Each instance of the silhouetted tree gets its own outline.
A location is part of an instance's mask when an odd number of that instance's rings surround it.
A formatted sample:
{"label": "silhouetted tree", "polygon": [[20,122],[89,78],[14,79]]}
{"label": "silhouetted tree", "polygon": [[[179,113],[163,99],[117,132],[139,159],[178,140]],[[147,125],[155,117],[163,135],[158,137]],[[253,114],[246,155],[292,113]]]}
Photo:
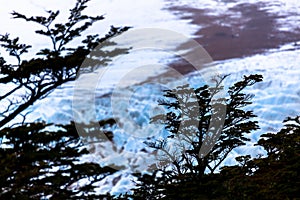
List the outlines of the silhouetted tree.
{"label": "silhouetted tree", "polygon": [[133,190],[135,194],[127,196],[137,199],[202,199],[234,200],[271,199],[299,199],[300,185],[300,177],[299,173],[300,161],[300,116],[295,117],[288,117],[284,122],[284,127],[276,133],[269,133],[261,135],[261,139],[256,144],[262,146],[267,152],[265,156],[256,158],[252,158],[248,155],[236,157],[236,159],[239,164],[234,166],[225,166],[221,168],[220,172],[211,174],[205,174],[200,178],[191,174],[178,176],[174,176],[172,172],[168,171],[163,173],[158,171],[150,175],[147,174],[140,176],[138,184],[139,188]]}
{"label": "silhouetted tree", "polygon": [[[262,75],[251,75],[245,76],[243,80],[236,83],[229,88],[226,99],[213,99],[214,95],[218,95],[221,89],[221,82],[224,80],[217,81],[215,87],[204,86],[194,89],[187,85],[181,86],[171,90],[166,90],[165,95],[167,99],[160,102],[160,104],[167,107],[169,112],[154,117],[152,122],[165,124],[169,135],[163,140],[147,142],[148,145],[161,151],[171,158],[169,164],[164,168],[156,172],[160,176],[141,175],[139,181],[138,188],[134,190],[134,195],[136,198],[155,199],[203,199],[208,198],[209,188],[212,183],[207,181],[209,177],[213,177],[216,170],[234,148],[244,145],[249,139],[244,135],[258,129],[257,122],[250,119],[256,116],[251,111],[247,111],[242,108],[252,103],[250,101],[252,95],[243,94],[244,89],[262,80]],[[221,128],[220,137],[216,140],[215,144],[204,157],[198,156],[202,145],[208,140],[212,140],[209,134],[209,126],[214,112],[219,113],[221,112],[219,104],[226,105],[226,109],[224,125],[219,127],[214,127],[215,129]],[[178,152],[171,152],[174,147],[182,151]],[[182,140],[185,144],[183,148],[179,145]],[[172,142],[179,139],[179,143]],[[197,121],[196,125],[193,121]]]}
{"label": "silhouetted tree", "polygon": [[24,117],[28,114],[23,112],[35,102],[45,97],[56,88],[69,81],[75,80],[77,74],[81,64],[86,59],[92,60],[92,57],[86,57],[94,48],[93,56],[99,54],[103,57],[97,58],[97,62],[90,62],[90,71],[95,67],[106,63],[114,56],[125,52],[118,49],[109,52],[99,49],[94,49],[98,44],[106,42],[105,46],[114,44],[106,40],[127,30],[129,27],[112,27],[104,37],[100,38],[98,34],[85,36],[80,45],[74,48],[70,46],[70,42],[79,37],[94,23],[105,18],[102,16],[89,16],[82,13],[87,6],[88,0],[78,0],[75,6],[72,10],[71,8],[67,23],[55,23],[55,20],[59,14],[59,11],[48,11],[48,17],[39,16],[29,17],[14,11],[12,14],[14,18],[36,23],[43,27],[41,30],[37,30],[36,33],[48,37],[52,43],[52,47],[42,49],[37,53],[37,57],[27,60],[22,59],[23,54],[27,52],[32,46],[20,43],[18,38],[11,38],[9,34],[0,35],[0,46],[6,49],[11,56],[15,57],[18,61],[16,65],[8,64],[5,62],[4,58],[0,57],[0,66],[1,70],[0,87],[5,87],[4,84],[11,84],[14,86],[9,91],[0,95],[0,100],[1,104],[6,105],[0,111],[1,116],[0,121],[0,128],[7,124],[20,115]]}
{"label": "silhouetted tree", "polygon": [[108,195],[100,195],[95,192],[93,183],[100,181],[108,175],[112,174],[117,170],[107,167],[101,167],[96,163],[79,161],[81,156],[89,153],[85,148],[81,142],[74,124],[64,125],[56,125],[53,131],[49,130],[52,124],[36,123],[32,123],[12,128],[5,128],[0,131],[1,144],[0,151],[0,162],[2,169],[0,172],[0,199],[39,199],[43,198],[52,199],[66,199],[101,198]]}
{"label": "silhouetted tree", "polygon": [[[113,57],[123,53],[128,50],[117,48],[113,50],[102,49],[102,47],[115,46],[114,42],[109,41],[110,38],[126,31],[129,27],[111,27],[110,31],[103,37],[97,35],[87,35],[78,46],[72,47],[70,43],[76,38],[80,38],[87,29],[96,22],[104,19],[103,15],[93,17],[83,14],[89,0],[77,0],[75,7],[71,9],[66,23],[55,23],[60,11],[48,11],[48,17],[38,16],[28,17],[17,12],[12,12],[13,18],[22,19],[28,22],[33,22],[42,26],[42,30],[37,30],[36,33],[47,37],[52,43],[52,47],[41,49],[36,56],[28,60],[23,60],[23,56],[32,46],[19,43],[19,38],[11,38],[9,34],[0,35],[0,44],[9,54],[17,59],[17,65],[8,64],[1,56],[0,61],[1,74],[0,79],[0,87],[5,88],[8,83],[10,89],[0,93],[1,112],[0,121],[0,163],[3,169],[0,173],[0,199],[99,199],[103,198],[112,199],[111,195],[100,195],[96,193],[94,183],[102,180],[107,176],[114,173],[113,169],[106,167],[100,167],[98,163],[86,162],[81,162],[80,157],[90,152],[83,145],[74,124],[64,125],[55,125],[40,123],[25,123],[26,109],[37,101],[44,98],[56,88],[69,81],[74,81],[80,68],[82,74],[94,71],[99,66],[105,66]],[[96,133],[112,135],[112,133],[103,129],[114,124],[107,124],[108,121],[99,122],[100,130]],[[19,123],[8,126],[10,122],[20,115],[25,119]],[[84,68],[80,66],[84,60],[89,64]]]}

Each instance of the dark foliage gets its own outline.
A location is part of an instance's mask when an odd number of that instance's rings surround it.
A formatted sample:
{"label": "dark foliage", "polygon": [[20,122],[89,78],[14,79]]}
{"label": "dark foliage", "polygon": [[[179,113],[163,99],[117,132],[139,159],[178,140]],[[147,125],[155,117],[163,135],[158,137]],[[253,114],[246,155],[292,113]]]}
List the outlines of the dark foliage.
{"label": "dark foliage", "polygon": [[[105,196],[99,196],[95,194],[93,183],[97,182],[116,171],[108,167],[100,167],[99,164],[90,162],[79,162],[80,157],[85,154],[89,153],[84,147],[81,142],[76,129],[73,123],[68,125],[56,125],[54,131],[45,130],[50,126],[42,123],[32,123],[14,128],[4,128],[0,133],[1,142],[0,155],[0,160],[2,168],[0,172],[0,183],[1,187],[0,196],[1,199],[39,199],[47,197],[47,199],[71,199],[94,198],[101,198]],[[79,184],[78,180],[84,180],[86,184]]]}
{"label": "dark foliage", "polygon": [[[245,111],[243,108],[247,105],[251,104],[250,99],[253,96],[242,93],[244,89],[262,80],[262,76],[258,75],[245,76],[243,80],[236,83],[229,89],[227,99],[212,99],[221,89],[221,81],[217,82],[216,87],[212,87],[204,86],[196,89],[192,89],[187,85],[179,87],[173,90],[167,90],[165,96],[169,99],[159,103],[165,106],[170,110],[166,115],[161,115],[153,117],[153,122],[157,122],[166,124],[166,128],[170,134],[164,141],[147,142],[150,146],[167,153],[168,156],[173,156],[169,163],[173,170],[166,168],[161,170],[159,176],[151,175],[153,176],[144,175],[140,177],[139,189],[134,190],[136,198],[154,199],[158,198],[167,199],[203,199],[208,198],[207,192],[214,182],[207,182],[208,178],[212,178],[215,171],[233,149],[244,144],[248,139],[244,136],[251,131],[258,129],[257,122],[250,119],[256,116],[250,111]],[[211,136],[208,136],[209,125],[213,116],[213,112],[220,113],[220,106],[216,106],[216,103],[226,105],[226,109],[224,126],[221,126],[221,134],[209,151],[206,156],[202,157],[199,153],[201,146],[206,144],[207,140],[212,141]],[[184,147],[180,153],[176,153],[168,152],[167,143],[173,139],[183,140],[189,144]],[[195,115],[195,109],[200,109],[196,112],[200,115]],[[188,123],[193,120],[199,123]],[[204,173],[206,169],[211,175]],[[215,105],[211,105],[214,100]]]}
{"label": "dark foliage", "polygon": [[157,176],[157,172],[151,175],[146,175],[140,176],[138,184],[139,188],[133,190],[135,195],[127,195],[136,199],[202,199],[237,200],[274,199],[278,200],[285,199],[300,199],[300,146],[300,116],[292,118],[287,118],[284,122],[284,127],[276,133],[271,133],[263,134],[257,144],[265,149],[267,153],[266,157],[252,158],[248,155],[235,158],[239,164],[235,166],[224,166],[219,173],[205,174],[200,178],[191,173],[175,176],[170,172],[165,172]]}
{"label": "dark foliage", "polygon": [[[18,116],[26,117],[25,110],[38,100],[44,98],[56,88],[69,81],[75,80],[77,74],[91,72],[100,65],[105,66],[115,56],[126,53],[128,49],[105,50],[101,47],[116,45],[108,39],[125,31],[130,27],[114,27],[102,38],[97,35],[87,35],[77,47],[72,47],[70,43],[75,39],[81,38],[83,33],[96,22],[104,19],[103,16],[90,16],[83,14],[89,0],[77,0],[76,5],[71,10],[66,23],[54,23],[60,11],[48,11],[48,17],[38,16],[28,17],[15,11],[11,14],[15,18],[39,24],[42,29],[35,32],[50,39],[52,46],[40,50],[34,58],[27,60],[22,59],[24,54],[30,50],[31,45],[20,43],[19,38],[13,38],[8,34],[0,35],[0,45],[18,60],[16,65],[9,64],[0,56],[1,75],[0,80],[1,87],[7,84],[15,85],[10,91],[1,92],[0,101],[8,106],[0,109],[0,165],[2,169],[0,173],[0,199],[166,199],[300,199],[300,177],[299,173],[300,165],[300,117],[290,118],[284,121],[285,125],[278,133],[263,134],[257,144],[263,147],[267,153],[266,157],[252,158],[248,155],[236,158],[240,165],[221,168],[220,173],[215,172],[233,149],[245,144],[248,139],[245,134],[258,129],[257,122],[253,121],[254,113],[244,109],[250,102],[252,96],[242,93],[244,89],[262,80],[261,75],[250,75],[230,87],[226,98],[215,98],[222,89],[222,80],[216,82],[216,87],[203,86],[195,89],[185,85],[165,92],[166,99],[159,103],[168,108],[169,113],[153,117],[152,123],[164,123],[169,134],[164,140],[147,142],[148,145],[164,153],[167,166],[151,174],[135,174],[139,179],[132,195],[114,197],[109,194],[99,196],[95,191],[95,183],[114,173],[114,169],[100,166],[92,162],[80,162],[80,157],[90,152],[84,147],[73,123],[66,125],[55,125],[40,123],[21,123],[17,125],[6,126]],[[105,139],[113,140],[113,127],[116,123],[112,118],[95,123],[101,127],[98,131],[85,125],[79,126],[87,131],[86,139],[91,139],[96,136],[98,140]],[[176,144],[180,152],[172,152],[169,144]],[[85,60],[89,64],[80,70],[80,64]],[[215,134],[210,134],[211,128],[218,129]],[[210,127],[212,121],[216,122],[214,127]],[[184,143],[173,143],[180,140]]]}
{"label": "dark foliage", "polygon": [[[251,95],[242,94],[242,90],[262,80],[260,75],[245,76],[243,80],[234,84],[234,86],[230,87],[228,92],[229,96],[225,99],[219,98],[214,100],[214,96],[221,90],[221,81],[217,82],[216,87],[208,87],[207,85],[196,89],[191,88],[187,85],[179,87],[174,90],[167,90],[165,95],[169,100],[160,102],[160,104],[168,107],[170,111],[166,115],[161,115],[153,117],[153,122],[157,122],[166,124],[166,129],[171,133],[165,141],[159,141],[149,144],[156,148],[163,150],[165,143],[173,139],[181,139],[189,143],[183,150],[181,155],[172,161],[178,174],[191,173],[200,176],[204,174],[204,170],[208,169],[212,174],[232,150],[237,147],[245,144],[244,142],[249,140],[243,135],[252,131],[258,129],[257,122],[249,120],[255,116],[252,111],[246,111],[242,109],[247,105],[252,103],[250,101]],[[203,146],[214,142],[204,158],[199,153]],[[221,127],[210,127],[211,121],[217,121],[224,115],[224,125],[217,123]],[[218,140],[214,140],[215,135],[208,134],[212,128],[216,129],[220,129],[220,134]]]}
{"label": "dark foliage", "polygon": [[[32,58],[28,60],[23,59],[24,54],[30,50],[31,45],[20,43],[20,38],[13,38],[8,34],[0,35],[0,46],[10,53],[9,54],[17,59],[17,65],[9,64],[0,56],[0,63],[1,75],[0,80],[1,88],[5,88],[6,84],[14,87],[8,91],[1,91],[0,102],[4,105],[0,111],[0,164],[2,168],[0,175],[0,199],[104,199],[113,199],[110,195],[99,195],[95,193],[95,183],[116,171],[107,167],[100,167],[97,163],[87,162],[79,162],[81,156],[88,153],[87,149],[83,146],[74,124],[64,125],[55,125],[40,123],[24,123],[27,114],[26,110],[37,101],[44,98],[55,89],[69,81],[74,81],[80,69],[80,73],[90,72],[100,66],[105,67],[108,62],[115,56],[126,53],[127,49],[116,49],[109,51],[101,48],[116,44],[107,40],[129,29],[129,27],[111,27],[110,31],[103,37],[97,35],[83,35],[86,30],[96,22],[104,19],[104,16],[88,16],[83,13],[89,0],[77,0],[76,5],[70,10],[68,20],[64,23],[55,23],[60,11],[47,11],[48,16],[35,16],[29,17],[14,11],[13,18],[20,19],[38,24],[43,28],[35,32],[51,40],[52,47],[42,49]],[[71,41],[84,38],[79,46],[72,47]],[[17,124],[10,123],[18,116],[22,116],[24,120]],[[99,122],[101,127],[112,126],[106,122]],[[84,60],[89,64],[85,68],[79,67]],[[55,129],[53,131],[47,130],[50,126]],[[86,183],[80,185],[80,180]]]}
{"label": "dark foliage", "polygon": [[238,166],[226,167],[221,172],[224,176],[224,186],[227,190],[227,196],[231,199],[300,199],[300,120],[300,116],[293,118],[287,118],[284,122],[284,127],[279,132],[263,134],[257,144],[263,147],[267,152],[267,156],[262,158],[250,159],[250,156],[236,158],[242,163]]}
{"label": "dark foliage", "polygon": [[[94,23],[105,18],[102,16],[91,17],[83,14],[89,0],[78,0],[74,8],[70,10],[70,14],[66,23],[55,23],[55,20],[59,14],[59,11],[48,11],[48,17],[38,16],[28,17],[15,11],[12,13],[13,18],[20,19],[39,24],[43,29],[37,30],[36,33],[47,37],[53,43],[51,48],[41,49],[34,58],[27,60],[22,59],[23,54],[27,53],[31,46],[19,43],[19,38],[11,38],[9,34],[0,35],[0,46],[7,50],[11,56],[15,57],[18,61],[16,65],[8,64],[5,62],[4,58],[0,57],[0,63],[1,73],[0,84],[4,85],[9,83],[14,85],[13,89],[5,93],[1,94],[0,99],[1,103],[5,103],[9,106],[0,110],[0,128],[6,125],[18,116],[23,116],[24,120],[28,113],[24,113],[26,109],[38,100],[44,98],[56,88],[69,81],[75,80],[77,74],[84,59],[89,59],[90,68],[89,71],[100,64],[104,65],[114,56],[126,52],[126,49],[118,49],[108,52],[101,49],[94,49],[97,45],[102,44],[102,46],[113,45],[108,39],[121,33],[129,29],[129,27],[111,27],[111,29],[105,36],[101,38],[97,35],[89,35],[81,41],[81,45],[74,48],[70,46],[70,42],[77,38],[81,38],[81,35]],[[93,55],[100,55],[103,56],[96,61],[92,62],[91,58],[85,58],[93,49]]]}

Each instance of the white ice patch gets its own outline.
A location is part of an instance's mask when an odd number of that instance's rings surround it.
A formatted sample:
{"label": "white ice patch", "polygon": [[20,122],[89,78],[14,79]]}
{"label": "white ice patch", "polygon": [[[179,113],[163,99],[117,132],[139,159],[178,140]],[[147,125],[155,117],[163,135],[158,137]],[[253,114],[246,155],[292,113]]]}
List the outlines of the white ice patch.
{"label": "white ice patch", "polygon": [[[190,36],[197,31],[198,27],[193,25],[190,25],[188,20],[179,19],[173,14],[164,10],[166,3],[160,0],[143,1],[129,0],[124,0],[120,1],[114,0],[93,0],[88,3],[88,7],[83,13],[91,16],[100,15],[104,15],[105,19],[93,24],[95,25],[86,32],[92,34],[99,34],[103,36],[109,31],[111,25],[118,26],[131,26],[135,28],[162,28],[172,30]],[[19,19],[12,19],[12,10],[28,16],[35,15],[47,16],[46,10],[60,10],[61,12],[58,18],[58,22],[65,22],[69,14],[69,9],[75,5],[76,1],[74,0],[56,0],[48,1],[30,0],[14,1],[8,1],[0,0],[0,3],[6,6],[1,6],[0,11],[1,22],[0,20],[1,29],[0,34],[11,33],[12,37],[20,37],[23,43],[31,44],[33,48],[25,58],[30,58],[34,56],[40,48],[51,48],[51,40],[40,35],[34,33],[34,31],[43,28],[35,23],[29,23]],[[5,56],[6,60],[15,64],[17,60],[8,56],[6,52],[0,49],[0,53]],[[79,44],[81,40],[75,40],[72,44],[75,46]]]}

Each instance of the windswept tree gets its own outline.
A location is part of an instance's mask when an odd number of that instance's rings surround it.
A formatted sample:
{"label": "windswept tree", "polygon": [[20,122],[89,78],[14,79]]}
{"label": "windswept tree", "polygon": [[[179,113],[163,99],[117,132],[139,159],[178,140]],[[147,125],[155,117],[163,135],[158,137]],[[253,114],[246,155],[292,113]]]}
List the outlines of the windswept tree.
{"label": "windswept tree", "polygon": [[[161,123],[165,124],[166,130],[170,133],[166,139],[150,143],[153,147],[165,152],[169,149],[164,149],[168,143],[177,140],[181,140],[187,144],[181,150],[178,157],[174,157],[172,161],[175,170],[178,174],[191,173],[200,176],[204,174],[205,170],[212,173],[217,169],[231,151],[235,148],[244,144],[249,140],[245,135],[251,131],[258,129],[257,122],[250,119],[256,116],[251,111],[247,111],[242,108],[252,103],[250,101],[252,95],[244,94],[242,91],[246,88],[262,80],[262,76],[258,75],[252,75],[248,76],[244,76],[244,80],[238,82],[229,88],[227,99],[213,99],[218,93],[222,89],[221,85],[222,79],[216,83],[216,87],[210,87],[206,85],[195,90],[188,85],[180,86],[173,90],[166,90],[165,93],[166,100],[161,100],[160,105],[167,107],[170,112],[153,117],[152,123]],[[214,129],[222,128],[221,133],[219,138],[205,157],[201,157],[201,148],[208,139],[212,138],[209,128]],[[224,125],[217,124],[221,127],[209,127],[217,117],[221,118],[222,111],[226,112],[224,116]],[[218,104],[222,104],[226,105],[226,109],[220,110]],[[221,115],[213,115],[214,112]],[[173,145],[178,143],[170,143]]]}
{"label": "windswept tree", "polygon": [[[161,101],[160,104],[167,107],[168,112],[154,117],[152,123],[164,123],[169,135],[165,138],[161,140],[147,141],[148,145],[156,149],[160,152],[159,156],[165,161],[166,166],[152,175],[142,175],[138,184],[138,188],[134,190],[134,194],[141,198],[152,199],[158,198],[167,199],[179,198],[184,199],[206,199],[205,191],[208,173],[211,178],[231,151],[235,148],[245,144],[249,139],[244,135],[258,129],[257,121],[252,120],[254,116],[253,111],[245,110],[245,107],[251,103],[250,99],[253,95],[243,93],[244,89],[253,85],[258,82],[262,81],[262,75],[249,75],[229,88],[227,97],[224,99],[217,99],[217,105],[222,104],[226,105],[226,109],[224,125],[215,128],[222,128],[219,137],[215,143],[205,156],[198,155],[207,140],[211,140],[211,136],[209,130],[213,112],[220,113],[219,106],[213,105],[213,97],[220,92],[222,79],[216,82],[216,87],[210,87],[206,85],[195,89],[187,85],[181,86],[174,89],[165,91],[165,95],[166,99]],[[198,123],[191,123],[196,121]]]}
{"label": "windswept tree", "polygon": [[93,56],[98,55],[96,62],[88,62],[92,65],[90,70],[102,64],[104,65],[114,56],[125,52],[118,49],[110,52],[99,49],[94,49],[98,44],[113,45],[108,39],[125,31],[130,27],[111,27],[110,31],[102,38],[98,34],[92,35],[87,35],[78,46],[72,47],[70,43],[76,38],[81,38],[85,31],[96,22],[104,19],[104,16],[90,16],[83,14],[89,0],[77,0],[76,5],[70,11],[67,22],[63,23],[56,23],[57,16],[59,15],[59,11],[48,11],[48,16],[35,16],[29,17],[14,11],[11,16],[16,19],[22,19],[28,22],[36,23],[43,28],[35,32],[46,37],[52,42],[52,47],[41,49],[34,58],[27,60],[23,60],[23,55],[29,51],[32,45],[23,44],[19,42],[19,38],[13,38],[8,34],[0,35],[0,46],[10,53],[9,54],[17,59],[17,65],[8,64],[3,57],[0,57],[0,66],[1,70],[0,87],[3,88],[7,84],[11,84],[11,89],[0,93],[0,101],[2,105],[0,112],[0,128],[6,125],[18,116],[23,116],[24,120],[27,113],[23,112],[37,100],[44,98],[56,88],[69,81],[75,80],[81,64],[86,59],[93,59],[91,56],[86,58],[89,53],[94,50]]}
{"label": "windswept tree", "polygon": [[[83,13],[89,0],[77,0],[75,7],[71,9],[66,23],[56,23],[59,11],[48,11],[48,17],[38,16],[28,17],[17,12],[12,13],[14,18],[39,24],[42,29],[35,32],[51,40],[52,47],[41,49],[34,57],[28,60],[23,59],[24,54],[28,52],[31,46],[19,42],[19,38],[13,38],[8,34],[0,35],[0,46],[10,53],[9,54],[17,59],[17,65],[6,63],[5,59],[0,56],[0,67],[1,71],[0,86],[3,90],[0,93],[0,163],[3,169],[0,173],[0,199],[93,199],[110,198],[110,195],[101,195],[97,193],[95,183],[105,179],[109,175],[113,174],[117,170],[107,167],[102,167],[97,163],[81,161],[81,157],[89,153],[83,144],[73,123],[67,125],[54,125],[42,123],[25,123],[26,112],[29,107],[37,101],[44,98],[58,87],[69,81],[75,80],[78,72],[92,72],[99,66],[104,67],[115,56],[125,53],[128,49],[112,49],[115,43],[107,40],[125,31],[130,27],[111,27],[110,31],[102,38],[98,34],[82,36],[86,30],[96,22],[104,19],[104,16],[88,16]],[[71,43],[76,38],[83,40],[74,48]],[[12,120],[22,115],[24,120],[18,120],[19,124],[12,124]],[[81,64],[84,60],[88,60],[89,65],[82,69]],[[100,122],[100,127],[106,126],[110,126],[104,122]],[[101,48],[107,46],[112,47],[109,51]],[[109,131],[104,133],[112,135]]]}

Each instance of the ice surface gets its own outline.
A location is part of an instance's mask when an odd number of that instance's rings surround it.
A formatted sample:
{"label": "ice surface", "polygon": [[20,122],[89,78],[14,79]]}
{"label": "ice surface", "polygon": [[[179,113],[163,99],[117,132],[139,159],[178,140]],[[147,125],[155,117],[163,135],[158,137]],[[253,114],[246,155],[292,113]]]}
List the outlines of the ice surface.
{"label": "ice surface", "polygon": [[[263,54],[242,58],[226,60],[214,63],[221,74],[232,74],[225,80],[225,86],[230,86],[235,82],[241,80],[242,76],[256,73],[263,75],[264,81],[251,88],[247,92],[254,94],[253,104],[247,108],[254,110],[261,129],[248,135],[251,140],[247,145],[237,149],[229,155],[224,164],[235,164],[234,158],[239,155],[250,154],[254,157],[264,153],[263,149],[252,146],[263,132],[276,132],[282,125],[282,120],[288,116],[299,115],[300,111],[300,51],[299,47],[300,41],[285,45],[277,49],[272,49]],[[147,27],[156,27],[170,29],[191,36],[196,29],[185,20],[179,20],[172,14],[162,8],[167,4],[160,0],[147,1],[138,1],[128,0],[124,1],[108,0],[95,0],[88,13],[95,14],[105,14],[106,19],[92,30],[100,33],[108,29],[109,25],[127,25],[140,28]],[[0,7],[1,26],[6,32],[10,32],[15,36],[20,35],[24,42],[34,43],[38,48],[50,44],[41,37],[37,37],[32,42],[32,35],[37,26],[10,19],[9,12],[14,10],[28,14],[42,14],[43,9],[69,8],[74,1],[52,1],[22,0],[18,4],[5,2],[6,7]],[[279,30],[299,28],[299,19],[300,5],[298,0],[276,0],[226,1],[208,0],[204,1],[188,0],[174,2],[178,5],[185,5],[210,9],[212,15],[222,14],[237,4],[242,3],[256,3],[261,2],[265,5],[260,9],[266,9],[271,13],[279,14],[286,17],[278,19]],[[33,111],[29,116],[28,121],[39,121],[43,120],[48,122],[67,123],[73,119],[72,107],[74,83],[70,82],[57,89],[47,98],[37,102],[29,109]],[[135,88],[128,111],[133,121],[141,126],[149,124],[149,118],[155,113],[163,111],[157,108],[157,102],[162,92],[148,84]],[[137,150],[145,147],[140,141],[121,130],[116,130],[115,141],[125,146],[126,151],[106,158],[105,162],[117,162],[129,165],[128,160]],[[100,193],[105,193],[109,191],[115,194],[128,191],[134,185],[130,170],[126,172],[123,171],[98,183]],[[108,87],[97,90],[95,94],[97,98],[96,106],[97,120],[114,117],[110,107],[111,103],[109,98],[104,95],[111,93],[112,89],[109,85]],[[133,57],[141,60],[132,59],[132,65],[148,62],[157,64],[160,60],[164,59],[164,64],[171,62],[170,57],[163,54],[149,56],[149,55],[137,54]],[[83,159],[99,161],[98,154],[92,154]],[[187,79],[193,84],[198,84],[198,79],[191,74]],[[141,152],[138,159],[130,164],[142,163],[145,155]],[[92,112],[87,108],[86,113]],[[83,180],[83,184],[87,183]]]}

